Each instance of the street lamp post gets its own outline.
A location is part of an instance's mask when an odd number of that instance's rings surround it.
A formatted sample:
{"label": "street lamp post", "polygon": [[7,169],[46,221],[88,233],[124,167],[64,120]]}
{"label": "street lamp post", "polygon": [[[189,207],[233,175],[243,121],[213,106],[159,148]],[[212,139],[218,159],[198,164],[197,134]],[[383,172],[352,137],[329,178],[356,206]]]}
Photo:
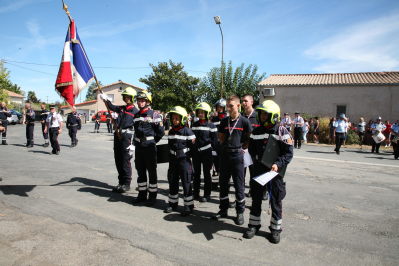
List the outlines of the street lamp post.
{"label": "street lamp post", "polygon": [[216,23],[217,25],[218,23],[221,32],[222,40],[222,59],[221,76],[221,98],[223,98],[223,64],[224,66],[223,57],[223,50],[224,46],[223,39],[223,35],[221,27],[221,20],[219,16],[215,16],[214,19]]}

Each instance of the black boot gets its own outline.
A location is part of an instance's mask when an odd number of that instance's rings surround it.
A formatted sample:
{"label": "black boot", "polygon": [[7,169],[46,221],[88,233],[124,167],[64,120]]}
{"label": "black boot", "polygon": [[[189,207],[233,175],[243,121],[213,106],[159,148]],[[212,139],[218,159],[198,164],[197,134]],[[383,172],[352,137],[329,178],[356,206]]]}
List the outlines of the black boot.
{"label": "black boot", "polygon": [[244,238],[251,239],[259,232],[259,228],[253,227],[249,227],[245,232],[243,236]]}
{"label": "black boot", "polygon": [[43,147],[49,147],[49,143],[45,143],[44,145],[43,143]]}
{"label": "black boot", "polygon": [[141,202],[147,201],[147,192],[143,193],[139,193],[139,194],[134,200],[133,198],[132,204],[137,204]]}
{"label": "black boot", "polygon": [[193,195],[193,199],[195,199],[195,200],[200,198],[200,196],[199,192],[194,192]]}
{"label": "black boot", "polygon": [[275,244],[278,244],[280,241],[280,231],[270,229],[272,235],[271,242]]}
{"label": "black boot", "polygon": [[233,202],[229,202],[229,208],[235,208],[236,207],[236,203],[234,200]]}
{"label": "black boot", "polygon": [[219,212],[211,217],[211,219],[216,220],[220,220],[222,218],[227,218],[228,214],[228,210],[220,210]]}
{"label": "black boot", "polygon": [[186,217],[190,215],[191,213],[192,215],[193,209],[188,206],[184,206],[184,209],[182,213],[181,214],[182,217]]}
{"label": "black boot", "polygon": [[263,193],[263,195],[262,200],[267,201],[269,197],[269,194],[267,190],[266,189]]}
{"label": "black boot", "polygon": [[170,213],[174,211],[176,211],[177,207],[178,206],[173,207],[169,206],[164,210],[164,213]]}
{"label": "black boot", "polygon": [[209,202],[210,200],[210,196],[208,195],[209,196],[205,196],[200,199],[200,202]]}
{"label": "black boot", "polygon": [[113,187],[112,192],[117,193],[117,192],[120,188],[120,187],[123,185],[119,184],[114,188]]}
{"label": "black boot", "polygon": [[147,202],[146,205],[148,207],[153,206],[156,202],[156,198],[152,198],[150,197]]}
{"label": "black boot", "polygon": [[2,145],[8,145],[8,143],[6,142],[2,142]]}
{"label": "black boot", "polygon": [[236,225],[243,225],[244,223],[244,217],[243,213],[237,213],[237,215],[235,221]]}

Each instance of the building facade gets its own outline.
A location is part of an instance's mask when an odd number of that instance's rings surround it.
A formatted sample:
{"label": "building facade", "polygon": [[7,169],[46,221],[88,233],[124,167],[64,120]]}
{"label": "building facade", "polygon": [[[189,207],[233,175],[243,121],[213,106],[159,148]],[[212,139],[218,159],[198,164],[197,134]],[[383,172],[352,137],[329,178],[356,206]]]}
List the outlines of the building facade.
{"label": "building facade", "polygon": [[376,117],[381,116],[383,121],[388,120],[395,123],[399,118],[399,71],[391,72],[346,73],[326,74],[283,74],[272,75],[258,84],[257,88],[260,92],[260,101],[269,100],[273,100],[280,105],[281,113],[289,113],[292,118],[295,111],[304,112],[315,116],[326,117],[336,117],[343,112],[349,118],[351,122],[357,122],[360,117],[364,118],[366,122],[371,119],[375,121]]}

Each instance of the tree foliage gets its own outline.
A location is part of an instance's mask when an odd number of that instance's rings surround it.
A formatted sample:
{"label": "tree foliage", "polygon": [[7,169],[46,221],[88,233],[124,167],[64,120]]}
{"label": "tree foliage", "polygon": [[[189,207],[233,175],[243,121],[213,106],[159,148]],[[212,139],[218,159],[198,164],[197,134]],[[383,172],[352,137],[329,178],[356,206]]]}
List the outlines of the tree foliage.
{"label": "tree foliage", "polygon": [[177,64],[169,60],[170,67],[167,62],[159,62],[157,66],[150,64],[153,70],[152,75],[145,75],[146,79],[141,77],[139,81],[147,85],[148,91],[152,93],[153,102],[152,107],[157,110],[168,111],[177,105],[185,108],[189,112],[194,109],[196,104],[199,103],[202,93],[199,88],[200,79],[195,77],[189,76],[187,72],[183,71],[184,67],[181,62]]}
{"label": "tree foliage", "polygon": [[[88,101],[95,100],[96,98],[96,92],[93,91],[94,89],[98,87],[96,82],[94,81],[88,86],[88,90],[86,94],[86,101]],[[100,80],[99,83],[101,87],[103,86]]]}
{"label": "tree foliage", "polygon": [[[21,95],[25,96],[25,92],[16,84],[13,84],[10,79],[10,71],[7,70],[7,68],[3,68],[3,71],[0,71],[0,87],[1,89],[5,89],[9,91],[14,92]],[[1,68],[1,62],[0,64],[0,70]]]}
{"label": "tree foliage", "polygon": [[9,97],[8,92],[2,89],[0,89],[0,103],[3,102],[8,103],[9,99]]}
{"label": "tree foliage", "polygon": [[[257,65],[250,65],[244,69],[244,62],[239,67],[233,68],[232,61],[229,61],[228,68],[224,63],[223,68],[223,98],[225,99],[232,95],[236,95],[241,98],[243,95],[248,93],[254,95],[254,106],[259,105],[259,92],[256,88],[256,85],[264,79],[267,73],[257,74],[258,69]],[[221,67],[214,67],[208,72],[206,77],[202,78],[200,85],[201,90],[203,93],[203,100],[212,105],[221,97]]]}
{"label": "tree foliage", "polygon": [[41,100],[37,98],[34,91],[28,91],[28,93],[27,100],[33,103],[41,103]]}

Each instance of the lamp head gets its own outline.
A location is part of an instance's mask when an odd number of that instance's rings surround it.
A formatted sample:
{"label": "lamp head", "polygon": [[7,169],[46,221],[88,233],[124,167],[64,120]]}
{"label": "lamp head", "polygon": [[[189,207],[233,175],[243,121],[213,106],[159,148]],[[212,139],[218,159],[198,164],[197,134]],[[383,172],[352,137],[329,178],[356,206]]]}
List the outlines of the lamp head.
{"label": "lamp head", "polygon": [[221,20],[219,16],[215,16],[214,19],[216,23],[217,24],[221,24]]}

